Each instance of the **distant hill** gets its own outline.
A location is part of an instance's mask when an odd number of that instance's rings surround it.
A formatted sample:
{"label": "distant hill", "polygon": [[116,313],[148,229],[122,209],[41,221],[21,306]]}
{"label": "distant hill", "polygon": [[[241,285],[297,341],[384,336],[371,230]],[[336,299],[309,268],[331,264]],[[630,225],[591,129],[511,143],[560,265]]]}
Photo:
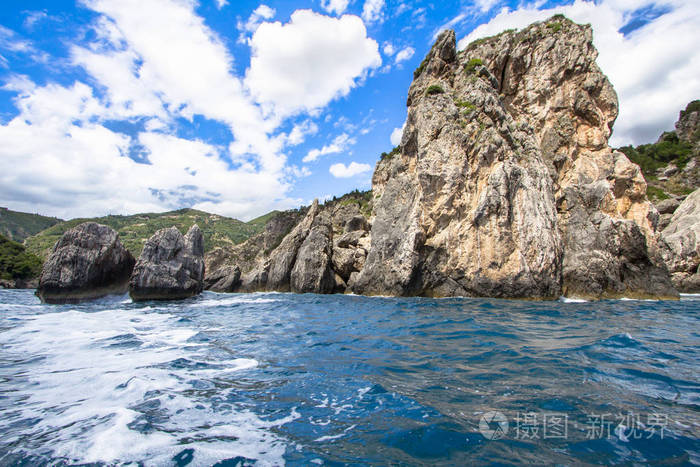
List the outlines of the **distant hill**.
{"label": "distant hill", "polygon": [[10,240],[21,243],[27,238],[62,221],[61,219],[28,213],[13,211],[0,206],[0,233]]}
{"label": "distant hill", "polygon": [[183,209],[162,213],[149,213],[126,216],[114,215],[96,218],[80,218],[58,223],[25,240],[25,244],[28,251],[45,259],[55,243],[65,231],[83,222],[94,221],[111,227],[119,232],[121,241],[134,256],[138,257],[146,240],[158,230],[163,228],[175,226],[183,232],[196,222],[203,232],[205,244],[205,251],[222,246],[237,244],[262,231],[267,220],[274,212],[262,216],[247,223],[239,220],[192,209]]}

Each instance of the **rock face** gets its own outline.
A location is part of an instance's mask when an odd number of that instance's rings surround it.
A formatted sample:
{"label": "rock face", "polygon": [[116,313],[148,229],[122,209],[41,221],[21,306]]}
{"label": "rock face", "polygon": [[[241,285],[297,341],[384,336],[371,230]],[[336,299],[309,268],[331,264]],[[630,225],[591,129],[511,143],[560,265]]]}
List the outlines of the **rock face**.
{"label": "rock face", "polygon": [[483,66],[469,74],[457,55],[454,32],[448,31],[440,36],[424,62],[423,68],[409,89],[407,121],[401,144],[401,153],[380,162],[374,175],[375,217],[372,224],[371,247],[363,269],[351,284],[353,291],[364,294],[447,296],[460,295],[548,298],[560,296],[562,246],[558,235],[551,181],[531,129],[517,125],[500,101],[494,79]]}
{"label": "rock face", "polygon": [[229,250],[217,249],[207,255],[207,276],[205,280],[208,288],[214,291],[227,292],[276,291],[303,293],[325,293],[344,292],[351,275],[358,272],[362,267],[369,243],[369,224],[360,207],[365,200],[358,195],[349,197],[321,206],[316,200],[308,210],[280,213],[269,221],[264,232]]}
{"label": "rock face", "polygon": [[123,247],[116,232],[107,226],[91,222],[79,225],[65,232],[61,239],[56,243],[51,254],[45,263],[39,281],[37,294],[44,303],[73,303],[115,293],[123,293],[127,290],[130,277],[135,261],[131,254]]}
{"label": "rock face", "polygon": [[700,142],[700,100],[696,100],[691,102],[687,105],[686,109],[680,112],[679,118],[675,125],[676,133],[681,140],[687,141],[692,143],[696,143]]}
{"label": "rock face", "polygon": [[607,143],[618,112],[617,96],[612,86],[595,62],[597,52],[592,43],[591,27],[578,25],[561,16],[556,16],[547,21],[534,24],[519,32],[508,32],[482,42],[469,44],[463,53],[463,59],[480,58],[491,72],[499,78],[499,91],[504,105],[518,121],[527,123],[533,130],[552,179],[558,222],[564,250],[562,283],[565,294],[590,297],[649,296],[675,296],[657,251],[655,230],[656,210],[646,197],[646,183],[638,166],[630,162],[625,155],[610,148]]}
{"label": "rock face", "polygon": [[517,32],[510,31],[471,43],[461,53],[456,47],[454,31],[444,31],[416,72],[407,98],[408,116],[399,149],[383,156],[373,174],[370,216],[347,212],[339,217],[336,206],[313,206],[270,253],[250,243],[223,261],[210,277],[237,277],[232,267],[240,265],[240,284],[234,290],[271,290],[325,293],[342,290],[368,295],[479,296],[547,299],[563,295],[589,298],[640,297],[678,297],[661,256],[656,226],[660,215],[646,197],[646,183],[638,166],[607,145],[618,110],[617,95],[597,64],[591,29],[557,16]]}
{"label": "rock face", "polygon": [[134,301],[182,299],[196,295],[202,291],[205,268],[203,257],[204,250],[202,233],[197,225],[193,225],[184,236],[174,227],[158,230],[146,243],[133,271],[129,286],[129,293]]}
{"label": "rock face", "polygon": [[698,269],[700,262],[700,189],[695,191],[685,199],[675,211],[669,225],[661,232],[661,251],[675,286],[680,292],[695,293],[700,292],[700,276]]}

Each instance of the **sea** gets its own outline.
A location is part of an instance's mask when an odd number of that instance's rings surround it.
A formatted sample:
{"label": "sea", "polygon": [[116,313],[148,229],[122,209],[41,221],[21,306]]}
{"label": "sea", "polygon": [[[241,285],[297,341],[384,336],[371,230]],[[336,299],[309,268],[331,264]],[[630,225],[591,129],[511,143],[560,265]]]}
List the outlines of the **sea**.
{"label": "sea", "polygon": [[31,290],[0,290],[0,465],[266,466],[289,465],[700,465],[700,297],[688,295],[677,301],[522,301],[467,298],[440,299],[268,293],[220,294],[208,292],[184,301],[132,303],[128,296],[116,296],[78,305],[42,305]]}

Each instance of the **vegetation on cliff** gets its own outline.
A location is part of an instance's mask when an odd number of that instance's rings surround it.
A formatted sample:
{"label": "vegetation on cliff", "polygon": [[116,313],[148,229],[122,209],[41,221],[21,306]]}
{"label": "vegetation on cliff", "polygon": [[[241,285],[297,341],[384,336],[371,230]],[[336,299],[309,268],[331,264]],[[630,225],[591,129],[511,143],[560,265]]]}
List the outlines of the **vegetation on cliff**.
{"label": "vegetation on cliff", "polygon": [[698,124],[700,113],[700,100],[694,100],[687,105],[685,109],[680,111],[679,118],[675,131],[664,132],[658,140],[654,143],[639,145],[635,147],[630,145],[619,148],[629,159],[640,166],[648,183],[647,194],[650,199],[658,201],[674,197],[688,195],[699,187],[700,175],[697,159],[700,155],[700,128]]}

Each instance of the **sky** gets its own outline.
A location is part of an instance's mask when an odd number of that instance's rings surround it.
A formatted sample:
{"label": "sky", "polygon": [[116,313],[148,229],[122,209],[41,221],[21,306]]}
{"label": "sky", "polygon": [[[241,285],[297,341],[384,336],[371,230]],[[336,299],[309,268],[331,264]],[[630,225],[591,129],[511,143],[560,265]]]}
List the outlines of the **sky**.
{"label": "sky", "polygon": [[64,218],[163,211],[188,207],[247,220],[275,209],[286,209],[371,187],[371,174],[380,154],[398,144],[406,114],[406,95],[414,71],[442,29],[455,29],[460,49],[472,40],[563,13],[578,23],[592,23],[599,64],[619,94],[620,112],[611,141],[613,146],[654,142],[662,131],[671,130],[681,108],[700,95],[700,0],[482,0],[460,1],[376,0],[245,1],[239,0],[3,0],[0,4],[0,206]]}

